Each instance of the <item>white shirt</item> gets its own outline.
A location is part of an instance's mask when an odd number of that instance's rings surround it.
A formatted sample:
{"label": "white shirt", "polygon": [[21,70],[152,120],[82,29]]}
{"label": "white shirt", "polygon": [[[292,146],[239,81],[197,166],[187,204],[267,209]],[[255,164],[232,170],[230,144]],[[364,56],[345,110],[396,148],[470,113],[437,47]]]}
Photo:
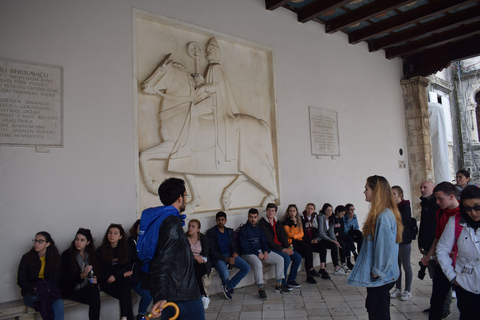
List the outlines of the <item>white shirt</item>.
{"label": "white shirt", "polygon": [[459,221],[463,228],[457,240],[458,252],[455,269],[452,265],[453,261],[449,254],[453,251],[455,240],[455,216],[452,216],[448,222],[437,245],[436,252],[438,261],[446,277],[451,281],[455,278],[459,285],[464,289],[475,294],[480,294],[480,227],[475,233],[474,229],[467,226],[463,219]]}

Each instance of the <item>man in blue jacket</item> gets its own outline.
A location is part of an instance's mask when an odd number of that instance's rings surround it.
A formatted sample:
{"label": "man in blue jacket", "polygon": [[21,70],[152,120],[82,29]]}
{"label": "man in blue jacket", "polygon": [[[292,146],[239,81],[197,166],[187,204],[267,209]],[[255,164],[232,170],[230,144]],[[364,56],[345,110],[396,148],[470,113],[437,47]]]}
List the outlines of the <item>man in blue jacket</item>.
{"label": "man in blue jacket", "polygon": [[258,286],[258,295],[261,300],[266,300],[267,296],[263,284],[263,263],[274,264],[277,282],[275,288],[275,292],[285,293],[289,293],[289,290],[283,285],[284,273],[284,259],[279,255],[270,250],[265,236],[262,230],[258,225],[259,214],[257,209],[251,208],[248,213],[248,221],[241,229],[239,233],[240,244],[240,250],[242,254],[242,258],[253,267],[255,280]]}
{"label": "man in blue jacket", "polygon": [[[236,286],[250,271],[250,267],[243,259],[238,256],[238,252],[232,229],[225,226],[227,219],[226,213],[221,211],[216,214],[216,221],[217,225],[207,230],[206,234],[209,244],[209,256],[212,264],[218,272],[222,282],[222,290],[225,296],[228,300],[232,299],[233,290]],[[232,266],[240,269],[234,277],[229,280],[229,270]]]}

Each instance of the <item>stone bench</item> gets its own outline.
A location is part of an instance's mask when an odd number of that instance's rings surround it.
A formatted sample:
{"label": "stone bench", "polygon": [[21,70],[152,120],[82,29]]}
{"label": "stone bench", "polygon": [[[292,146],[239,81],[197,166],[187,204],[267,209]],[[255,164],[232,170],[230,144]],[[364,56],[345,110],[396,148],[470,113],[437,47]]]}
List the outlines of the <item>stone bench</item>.
{"label": "stone bench", "polygon": [[[17,320],[34,320],[35,310],[24,305],[23,299],[0,303],[0,320],[12,319]],[[64,305],[65,310],[72,306],[85,305],[69,299],[63,299]],[[115,299],[102,291],[100,293],[100,300]],[[132,290],[132,304],[135,305],[137,298],[137,293]]]}

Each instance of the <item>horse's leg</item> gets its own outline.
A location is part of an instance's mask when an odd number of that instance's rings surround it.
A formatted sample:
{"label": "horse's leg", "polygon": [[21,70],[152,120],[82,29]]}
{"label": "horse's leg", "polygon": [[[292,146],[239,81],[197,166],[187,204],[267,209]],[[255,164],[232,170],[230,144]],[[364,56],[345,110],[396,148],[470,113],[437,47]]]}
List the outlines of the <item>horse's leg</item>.
{"label": "horse's leg", "polygon": [[200,196],[198,192],[198,189],[195,182],[195,176],[192,174],[185,174],[185,178],[189,186],[189,189],[191,194],[191,198],[186,207],[185,211],[188,213],[193,213],[194,209],[201,204],[201,200]]}
{"label": "horse's leg", "polygon": [[163,160],[167,159],[172,151],[175,142],[169,141],[164,141],[158,145],[140,152],[139,160],[139,164],[142,177],[148,191],[153,194],[157,195],[157,191],[156,180],[149,175],[148,170],[148,160]]}
{"label": "horse's leg", "polygon": [[231,205],[231,196],[235,189],[242,183],[247,180],[246,176],[242,174],[240,174],[233,180],[231,184],[226,187],[223,192],[221,200],[223,206],[225,210],[229,209]]}

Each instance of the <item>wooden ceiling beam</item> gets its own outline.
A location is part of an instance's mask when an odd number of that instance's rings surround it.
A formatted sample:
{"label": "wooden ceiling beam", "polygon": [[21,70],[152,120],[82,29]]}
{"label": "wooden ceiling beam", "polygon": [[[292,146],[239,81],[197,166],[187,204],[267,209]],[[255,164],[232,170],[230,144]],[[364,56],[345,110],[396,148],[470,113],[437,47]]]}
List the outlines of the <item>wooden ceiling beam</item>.
{"label": "wooden ceiling beam", "polygon": [[382,49],[407,41],[435,32],[440,32],[479,18],[480,16],[480,6],[471,8],[447,15],[445,17],[434,20],[417,26],[403,31],[392,34],[392,35],[369,41],[368,45],[369,47],[369,51],[372,52]]}
{"label": "wooden ceiling beam", "polygon": [[374,24],[353,32],[349,33],[349,43],[354,44],[358,43],[362,41],[400,28],[448,11],[453,10],[471,3],[477,2],[477,0],[459,0],[455,1],[447,0],[438,0],[427,5],[421,6],[380,22]]}
{"label": "wooden ceiling beam", "polygon": [[408,79],[415,76],[427,76],[440,70],[446,66],[451,62],[471,57],[480,55],[480,34],[472,37],[429,49],[404,58],[404,62],[405,78]]}
{"label": "wooden ceiling beam", "polygon": [[340,16],[325,23],[326,33],[333,33],[354,24],[361,22],[385,12],[395,9],[404,5],[413,2],[410,0],[390,0],[388,1],[375,1],[361,7],[357,9]]}
{"label": "wooden ceiling beam", "polygon": [[269,10],[274,10],[284,5],[289,2],[291,1],[289,0],[265,0],[266,9]]}
{"label": "wooden ceiling beam", "polygon": [[328,12],[336,9],[346,4],[351,2],[353,0],[326,0],[322,1],[316,1],[309,4],[302,8],[298,12],[298,22],[304,23],[309,21],[319,16]]}
{"label": "wooden ceiling beam", "polygon": [[391,59],[399,56],[403,56],[409,54],[441,45],[451,42],[460,40],[471,36],[476,34],[480,34],[480,21],[470,24],[461,26],[454,29],[443,32],[444,33],[435,34],[429,37],[420,39],[409,43],[408,44],[391,48],[385,50],[386,58]]}

